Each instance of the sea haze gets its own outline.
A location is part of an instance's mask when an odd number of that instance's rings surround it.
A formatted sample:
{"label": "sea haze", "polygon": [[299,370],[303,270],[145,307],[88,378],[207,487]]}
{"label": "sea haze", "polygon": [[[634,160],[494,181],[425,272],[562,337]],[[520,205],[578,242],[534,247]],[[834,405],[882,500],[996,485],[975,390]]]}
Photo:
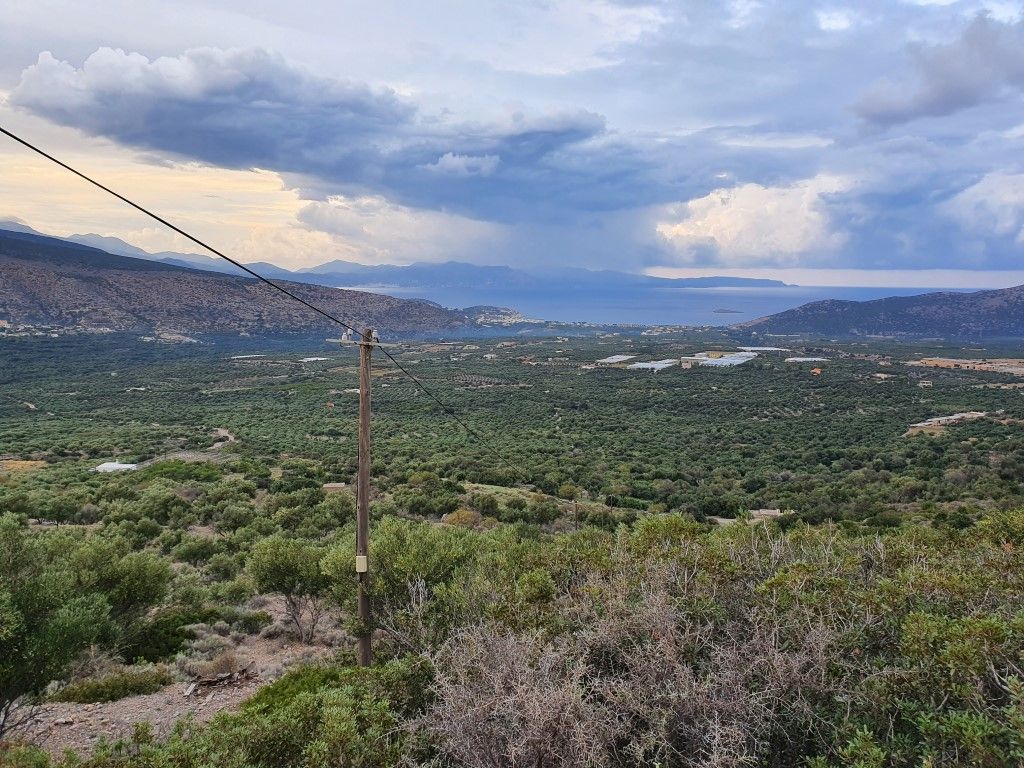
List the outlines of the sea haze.
{"label": "sea haze", "polygon": [[488,305],[511,307],[529,317],[555,321],[655,325],[725,326],[777,313],[811,302],[826,299],[838,299],[862,301],[894,296],[918,295],[940,289],[905,288],[794,286],[764,288],[760,287],[720,287],[712,288],[631,286],[624,290],[577,289],[563,283],[546,290],[481,286],[470,291],[464,288],[424,287],[372,284],[336,286],[409,298],[424,298],[449,307]]}

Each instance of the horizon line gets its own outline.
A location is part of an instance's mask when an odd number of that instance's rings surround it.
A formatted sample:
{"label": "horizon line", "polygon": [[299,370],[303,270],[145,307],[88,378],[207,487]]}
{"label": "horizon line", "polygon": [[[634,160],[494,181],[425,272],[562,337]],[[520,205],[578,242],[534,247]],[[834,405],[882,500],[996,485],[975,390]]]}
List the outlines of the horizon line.
{"label": "horizon line", "polygon": [[703,277],[742,277],[754,279],[774,279],[799,287],[902,288],[976,290],[986,290],[1015,287],[1024,284],[1024,270],[912,269],[811,268],[790,267],[780,268],[699,267],[648,267],[642,271],[648,276],[672,279]]}

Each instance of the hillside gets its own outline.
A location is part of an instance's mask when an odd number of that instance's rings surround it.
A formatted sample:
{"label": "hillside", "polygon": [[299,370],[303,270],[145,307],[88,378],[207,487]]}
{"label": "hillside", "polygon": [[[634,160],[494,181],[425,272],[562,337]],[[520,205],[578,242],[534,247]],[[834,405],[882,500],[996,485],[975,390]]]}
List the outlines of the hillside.
{"label": "hillside", "polygon": [[[787,287],[779,280],[725,276],[686,278],[665,278],[633,273],[579,268],[539,267],[521,269],[503,265],[483,265],[454,261],[403,265],[387,264],[368,265],[336,259],[315,266],[291,270],[266,262],[250,262],[245,264],[265,277],[326,286],[390,286],[427,292],[436,289],[464,288],[471,291],[486,287],[512,287],[525,292],[548,291],[555,282],[564,290],[594,291],[621,291],[658,288],[717,288],[721,287],[772,288]],[[223,260],[207,255],[166,251],[151,253],[118,238],[93,234],[76,234],[63,238],[54,238],[99,249],[111,254],[228,274],[239,274],[239,270]],[[51,237],[17,221],[0,218],[0,237],[5,230]]]}
{"label": "hillside", "polygon": [[1024,338],[1024,285],[1011,288],[963,293],[940,292],[903,297],[893,297],[861,302],[832,300],[814,302],[780,313],[735,326],[735,328],[763,333],[788,334],[810,334],[841,337],[853,336],[938,337],[954,339],[1003,338]]}
{"label": "hillside", "polygon": [[[337,328],[332,323],[255,279],[198,270],[170,264],[114,255],[91,247],[34,234],[0,231],[0,319],[17,324],[36,324],[122,331],[154,331],[190,334],[277,334],[312,333]],[[296,295],[358,325],[370,325],[385,331],[414,333],[461,328],[474,323],[466,313],[448,310],[430,302],[288,282],[281,283]]]}

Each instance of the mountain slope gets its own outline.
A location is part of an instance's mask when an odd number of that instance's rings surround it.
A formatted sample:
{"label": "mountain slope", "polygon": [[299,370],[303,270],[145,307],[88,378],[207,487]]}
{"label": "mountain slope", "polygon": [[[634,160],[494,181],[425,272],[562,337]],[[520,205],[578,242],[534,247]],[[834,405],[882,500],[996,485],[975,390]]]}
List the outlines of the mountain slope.
{"label": "mountain slope", "polygon": [[[68,241],[33,234],[0,231],[0,318],[15,323],[43,324],[92,329],[106,328],[122,331],[158,331],[191,334],[257,334],[338,332],[336,325],[255,279],[192,269],[166,263],[119,256]],[[369,325],[386,331],[412,333],[461,328],[473,324],[467,313],[448,310],[430,302],[288,282],[282,282],[291,292],[358,326]]]}
{"label": "mountain slope", "polygon": [[165,252],[151,253],[130,244],[120,238],[90,234],[72,235],[64,239],[101,250],[111,254],[140,259],[159,261],[211,271],[233,274],[242,274],[239,270],[223,260],[214,257],[191,253]]}
{"label": "mountain slope", "polygon": [[954,339],[1000,338],[1024,338],[1024,285],[1011,288],[963,293],[930,293],[913,296],[886,298],[863,302],[829,300],[810,303],[781,313],[735,326],[735,328],[763,333],[839,336],[940,337]]}

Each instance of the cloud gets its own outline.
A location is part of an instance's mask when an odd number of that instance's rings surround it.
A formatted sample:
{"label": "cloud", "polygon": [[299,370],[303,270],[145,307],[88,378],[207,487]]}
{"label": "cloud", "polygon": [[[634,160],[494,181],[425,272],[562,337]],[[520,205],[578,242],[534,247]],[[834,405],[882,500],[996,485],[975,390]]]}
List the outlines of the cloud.
{"label": "cloud", "polygon": [[424,169],[435,173],[460,177],[477,176],[490,176],[497,169],[500,159],[497,155],[485,155],[479,156],[461,155],[446,151],[437,161],[419,166]]}
{"label": "cloud", "polygon": [[855,18],[853,13],[846,9],[829,9],[827,10],[819,10],[815,12],[818,25],[823,31],[843,31],[848,29],[853,25]]}
{"label": "cloud", "polygon": [[253,165],[272,168],[287,164],[304,164],[315,158],[339,164],[355,162],[337,143],[336,135],[361,144],[385,130],[394,131],[411,122],[417,109],[387,89],[372,90],[364,85],[318,77],[284,60],[281,56],[259,49],[222,50],[211,48],[192,49],[177,57],[164,57],[151,60],[140,54],[100,47],[79,69],[45,51],[24,73],[10,97],[11,102],[62,125],[68,125],[130,145],[227,165]]}
{"label": "cloud", "polygon": [[888,78],[876,82],[854,103],[854,111],[866,122],[884,127],[907,122],[924,117],[946,116],[1001,97],[1008,92],[1024,90],[1024,19],[1011,23],[997,21],[987,14],[980,14],[966,27],[958,39],[948,44],[926,46],[918,45],[912,51],[913,76],[900,81]]}
{"label": "cloud", "polygon": [[298,221],[310,230],[330,234],[347,252],[347,258],[368,263],[406,264],[423,261],[442,261],[476,255],[483,246],[493,247],[502,236],[501,226],[440,212],[417,210],[395,204],[379,196],[333,196],[325,201],[310,202],[298,212]]}
{"label": "cloud", "polygon": [[987,175],[952,198],[942,206],[942,211],[957,222],[968,232],[985,237],[1006,238],[1024,246],[1024,174],[994,172]]}
{"label": "cloud", "polygon": [[[275,258],[307,261],[330,249],[356,260],[453,258],[526,264],[553,263],[632,269],[656,265],[806,264],[894,269],[969,263],[979,269],[1010,269],[1021,259],[1016,239],[943,205],[990,174],[1020,173],[1021,129],[1014,99],[1021,24],[1008,2],[958,0],[949,6],[873,0],[854,5],[822,0],[724,0],[718,3],[671,3],[660,0],[553,0],[514,6],[489,0],[470,5],[443,0],[422,9],[382,0],[364,14],[325,0],[253,12],[242,0],[224,0],[213,13],[173,15],[154,0],[142,0],[114,11],[64,5],[62,14],[28,8],[0,28],[0,91],[11,90],[10,102],[0,101],[0,122],[16,126],[97,173],[112,153],[139,174],[126,188],[147,194],[155,182],[161,203],[210,237],[260,257],[260,241]],[[9,190],[10,209],[32,222],[98,218],[88,231],[135,226],[78,196],[66,206],[52,204],[69,184],[39,184],[28,203],[19,193],[35,166],[17,172],[5,153],[0,188]],[[202,197],[208,177],[180,186],[196,165],[238,178],[219,200]],[[274,182],[273,193],[255,181],[247,219],[229,204],[243,194],[254,167]],[[857,178],[857,186],[832,193],[822,180]],[[116,41],[126,49],[96,48],[98,41]],[[274,229],[258,230],[260,217],[274,220]],[[998,222],[1014,214],[983,212]]]}
{"label": "cloud", "polygon": [[573,148],[604,133],[603,117],[583,110],[564,110],[531,116],[516,112],[490,123],[456,123],[443,116],[424,114],[416,104],[392,90],[317,76],[277,55],[259,49],[193,49],[177,57],[148,58],[138,54],[101,47],[78,68],[45,52],[25,71],[10,97],[11,103],[53,121],[129,145],[232,168],[259,168],[324,180],[346,194],[380,194],[412,207],[454,208],[471,216],[512,217],[526,215],[550,194],[560,195],[569,206],[575,198],[569,188],[585,188],[592,179],[579,179],[571,170]]}
{"label": "cloud", "polygon": [[851,189],[852,181],[843,177],[820,175],[791,185],[770,187],[749,183],[730,188],[716,189],[706,196],[689,201],[670,210],[671,219],[659,223],[656,230],[677,252],[683,262],[697,262],[707,258],[709,250],[720,264],[770,264],[795,265],[804,263],[805,257],[836,250],[846,242],[846,233],[833,231],[825,202],[827,196]]}
{"label": "cloud", "polygon": [[762,2],[759,0],[731,0],[728,4],[728,18],[727,25],[732,28],[739,29],[752,24],[758,13],[762,8]]}

